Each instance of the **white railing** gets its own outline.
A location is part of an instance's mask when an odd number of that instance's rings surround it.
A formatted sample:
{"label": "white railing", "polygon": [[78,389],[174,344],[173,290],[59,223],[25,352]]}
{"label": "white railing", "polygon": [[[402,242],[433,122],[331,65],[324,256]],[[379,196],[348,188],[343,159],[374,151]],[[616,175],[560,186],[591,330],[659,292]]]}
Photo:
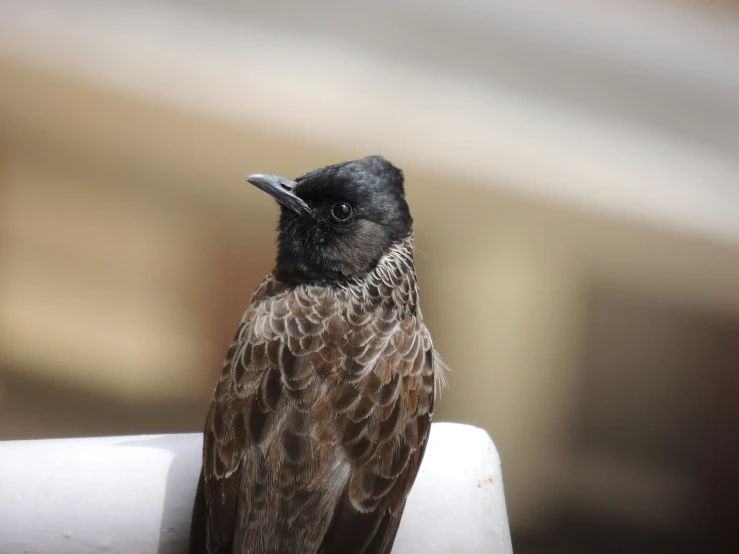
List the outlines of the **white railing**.
{"label": "white railing", "polygon": [[[82,554],[108,552],[139,554],[185,554],[191,509],[200,466],[202,440],[199,434],[168,435],[15,441],[0,442],[0,551],[4,554]],[[408,501],[393,552],[403,554],[453,552],[507,554],[512,553],[499,456],[489,436],[481,429],[462,424],[435,423],[422,467]]]}

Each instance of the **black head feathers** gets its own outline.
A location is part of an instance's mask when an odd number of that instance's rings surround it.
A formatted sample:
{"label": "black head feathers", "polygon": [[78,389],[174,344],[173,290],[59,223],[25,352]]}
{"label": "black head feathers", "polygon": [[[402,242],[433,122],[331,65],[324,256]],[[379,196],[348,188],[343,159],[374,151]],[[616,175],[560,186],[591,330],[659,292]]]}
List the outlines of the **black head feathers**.
{"label": "black head feathers", "polygon": [[380,156],[370,156],[362,159],[335,164],[311,171],[293,181],[272,175],[255,174],[246,178],[253,184],[271,195],[282,204],[279,229],[279,242],[276,272],[278,279],[293,284],[308,282],[329,284],[342,281],[361,278],[371,271],[393,244],[410,236],[413,222],[405,197],[403,172]]}

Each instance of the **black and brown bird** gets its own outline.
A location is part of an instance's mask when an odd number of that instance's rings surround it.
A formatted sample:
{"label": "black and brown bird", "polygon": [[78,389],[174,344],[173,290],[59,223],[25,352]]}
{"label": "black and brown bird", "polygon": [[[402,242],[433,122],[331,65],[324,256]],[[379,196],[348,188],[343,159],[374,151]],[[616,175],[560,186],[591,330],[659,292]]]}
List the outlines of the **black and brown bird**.
{"label": "black and brown bird", "polygon": [[256,290],[229,350],[209,408],[205,427],[202,471],[194,507],[190,543],[190,553],[285,554],[379,554],[391,550],[408,495],[419,468],[428,441],[437,379],[442,367],[422,318],[413,256],[412,219],[405,199],[403,172],[378,155],[314,170],[294,180],[267,174],[251,174],[246,180],[281,203],[277,265]]}

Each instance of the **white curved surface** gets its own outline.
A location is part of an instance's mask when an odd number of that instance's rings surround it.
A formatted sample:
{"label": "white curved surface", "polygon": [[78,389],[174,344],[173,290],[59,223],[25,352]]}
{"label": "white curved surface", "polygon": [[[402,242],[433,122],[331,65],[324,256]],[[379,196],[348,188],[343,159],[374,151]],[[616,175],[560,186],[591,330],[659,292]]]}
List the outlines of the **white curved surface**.
{"label": "white curved surface", "polygon": [[[107,552],[145,554],[180,554],[186,551],[190,515],[200,464],[202,439],[200,434],[166,435],[0,442],[0,551],[4,554],[81,554]],[[422,467],[408,501],[393,552],[397,554],[462,552],[466,554],[503,554],[512,552],[499,457],[490,437],[481,429],[461,424],[435,423]]]}

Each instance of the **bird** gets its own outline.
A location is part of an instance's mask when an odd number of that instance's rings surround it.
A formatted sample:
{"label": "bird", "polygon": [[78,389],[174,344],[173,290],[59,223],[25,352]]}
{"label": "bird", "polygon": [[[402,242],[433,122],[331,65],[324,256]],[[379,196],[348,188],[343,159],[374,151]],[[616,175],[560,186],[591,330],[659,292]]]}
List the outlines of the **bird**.
{"label": "bird", "polygon": [[422,316],[414,261],[413,222],[405,195],[403,171],[381,156],[369,156],[312,170],[294,180],[262,172],[247,176],[247,181],[280,203],[276,264],[254,292],[228,351],[208,409],[203,436],[203,458],[192,515],[189,554],[385,554],[391,551],[406,502],[428,444],[435,399],[445,369]]}

